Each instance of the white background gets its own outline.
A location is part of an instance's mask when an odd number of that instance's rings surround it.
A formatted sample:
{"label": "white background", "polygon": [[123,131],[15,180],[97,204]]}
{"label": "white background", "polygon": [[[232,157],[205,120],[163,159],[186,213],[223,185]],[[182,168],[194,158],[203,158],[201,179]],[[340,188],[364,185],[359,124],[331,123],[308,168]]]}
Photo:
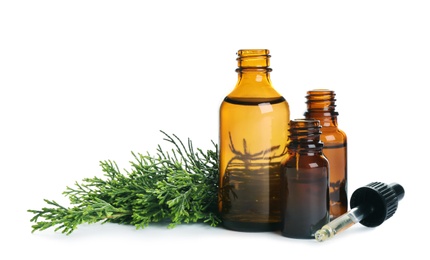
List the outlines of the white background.
{"label": "white background", "polygon": [[[149,257],[198,259],[205,258],[241,259],[271,257],[286,259],[291,257],[333,259],[339,258],[424,256],[427,236],[429,158],[428,153],[428,91],[430,84],[430,7],[429,1],[366,1],[269,1],[193,1],[189,0],[139,1],[57,1],[16,1],[0,1],[0,209],[1,259],[136,259]],[[274,86],[290,103],[291,119],[303,116],[306,91],[315,88],[328,88],[336,90],[339,127],[347,133],[349,154],[349,196],[357,188],[373,181],[401,183],[407,192],[394,216],[373,230],[358,224],[331,240],[323,243],[285,238],[276,233],[242,233],[199,225],[183,225],[171,230],[162,225],[136,231],[133,227],[110,224],[83,225],[69,236],[49,230],[32,234],[29,209],[39,209],[45,205],[43,198],[68,203],[62,193],[66,187],[86,177],[102,176],[99,160],[114,159],[121,168],[128,169],[132,152],[154,152],[157,144],[165,144],[160,129],[183,139],[191,138],[196,147],[212,149],[211,140],[218,141],[218,106],[236,83],[236,51],[243,48],[268,48],[271,52],[272,81]]]}

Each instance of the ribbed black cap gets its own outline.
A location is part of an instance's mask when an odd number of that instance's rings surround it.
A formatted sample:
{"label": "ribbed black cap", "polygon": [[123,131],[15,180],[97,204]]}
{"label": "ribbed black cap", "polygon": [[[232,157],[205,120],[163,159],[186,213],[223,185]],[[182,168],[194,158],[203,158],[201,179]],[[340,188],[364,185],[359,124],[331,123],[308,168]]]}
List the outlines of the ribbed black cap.
{"label": "ribbed black cap", "polygon": [[362,187],[355,190],[351,197],[350,204],[351,208],[354,208],[358,206],[363,206],[371,208],[371,213],[366,217],[359,222],[368,227],[374,227],[378,226],[391,217],[396,211],[398,206],[398,202],[403,198],[405,192],[402,186],[396,183],[389,184],[389,185],[379,182],[372,182],[367,185]]}

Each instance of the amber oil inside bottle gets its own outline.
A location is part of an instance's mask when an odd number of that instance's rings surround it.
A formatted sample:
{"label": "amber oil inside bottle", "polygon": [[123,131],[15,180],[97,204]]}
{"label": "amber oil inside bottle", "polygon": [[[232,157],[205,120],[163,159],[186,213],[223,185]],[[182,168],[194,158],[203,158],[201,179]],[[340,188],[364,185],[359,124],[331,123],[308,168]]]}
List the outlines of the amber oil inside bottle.
{"label": "amber oil inside bottle", "polygon": [[336,106],[335,91],[324,89],[316,89],[307,92],[306,100],[307,110],[305,113],[305,118],[313,118],[319,120],[322,127],[321,140],[324,144],[323,152],[329,161],[330,165],[330,214],[332,220],[347,212],[348,208],[347,187],[347,138],[345,132],[339,129],[337,119],[339,113],[335,110]]}
{"label": "amber oil inside bottle", "polygon": [[220,196],[219,209],[223,220],[223,224],[226,228],[239,231],[263,231],[278,230],[280,223],[280,162],[285,157],[288,140],[289,107],[287,101],[272,86],[269,75],[271,71],[269,50],[238,50],[238,67],[236,71],[238,75],[238,81],[232,92],[226,96],[221,105],[220,110]]}
{"label": "amber oil inside bottle", "polygon": [[294,238],[302,238],[309,239],[313,238],[316,231],[329,222],[329,166],[327,158],[322,153],[322,149],[323,145],[320,141],[320,126],[318,120],[304,119],[292,120],[290,123],[290,143],[288,147],[288,156],[285,162],[282,163],[282,180],[281,191],[282,219],[281,232],[283,236]]}

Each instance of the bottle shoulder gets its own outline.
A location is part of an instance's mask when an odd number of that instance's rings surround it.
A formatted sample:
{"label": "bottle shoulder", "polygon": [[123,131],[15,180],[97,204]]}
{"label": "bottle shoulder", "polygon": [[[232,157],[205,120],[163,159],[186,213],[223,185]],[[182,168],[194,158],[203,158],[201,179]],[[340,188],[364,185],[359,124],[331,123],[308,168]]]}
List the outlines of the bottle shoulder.
{"label": "bottle shoulder", "polygon": [[326,145],[329,144],[344,144],[346,145],[347,140],[347,136],[344,131],[341,130],[336,127],[323,127],[321,130],[322,132],[320,136],[321,141]]}
{"label": "bottle shoulder", "polygon": [[246,98],[279,98],[283,96],[275,89],[270,85],[250,84],[240,84],[235,87],[230,93],[226,96],[233,99]]}
{"label": "bottle shoulder", "polygon": [[325,156],[325,155],[320,152],[316,153],[292,153],[290,152],[285,158],[282,162],[283,167],[291,167],[308,168],[310,169],[316,167],[328,167],[329,165],[328,159]]}

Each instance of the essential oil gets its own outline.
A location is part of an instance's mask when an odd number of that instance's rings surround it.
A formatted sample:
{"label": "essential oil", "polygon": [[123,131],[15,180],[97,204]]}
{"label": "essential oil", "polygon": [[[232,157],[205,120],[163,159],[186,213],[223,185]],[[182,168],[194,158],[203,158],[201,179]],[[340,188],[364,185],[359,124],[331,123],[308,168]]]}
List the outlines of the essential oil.
{"label": "essential oil", "polygon": [[280,198],[280,164],[286,154],[288,139],[289,106],[285,98],[274,89],[271,83],[269,75],[270,70],[269,65],[269,50],[239,50],[238,55],[238,82],[232,92],[226,96],[220,107],[219,166],[220,177],[219,202],[219,209],[224,227],[238,231],[266,231],[279,230],[281,221]]}
{"label": "essential oil", "polygon": [[306,100],[307,110],[304,117],[319,120],[321,125],[321,141],[324,143],[323,152],[330,164],[330,214],[332,220],[347,212],[348,206],[347,182],[348,178],[347,171],[347,137],[344,131],[339,129],[337,119],[339,114],[336,110],[336,95],[334,91],[325,89],[316,89],[307,92]]}
{"label": "essential oil", "polygon": [[294,238],[313,238],[316,231],[329,222],[329,164],[327,158],[323,155],[322,150],[323,144],[320,140],[320,126],[318,120],[304,119],[299,119],[290,121],[290,142],[288,146],[288,155],[286,161],[282,162],[281,173],[281,209],[282,215],[281,232],[283,236]]}

